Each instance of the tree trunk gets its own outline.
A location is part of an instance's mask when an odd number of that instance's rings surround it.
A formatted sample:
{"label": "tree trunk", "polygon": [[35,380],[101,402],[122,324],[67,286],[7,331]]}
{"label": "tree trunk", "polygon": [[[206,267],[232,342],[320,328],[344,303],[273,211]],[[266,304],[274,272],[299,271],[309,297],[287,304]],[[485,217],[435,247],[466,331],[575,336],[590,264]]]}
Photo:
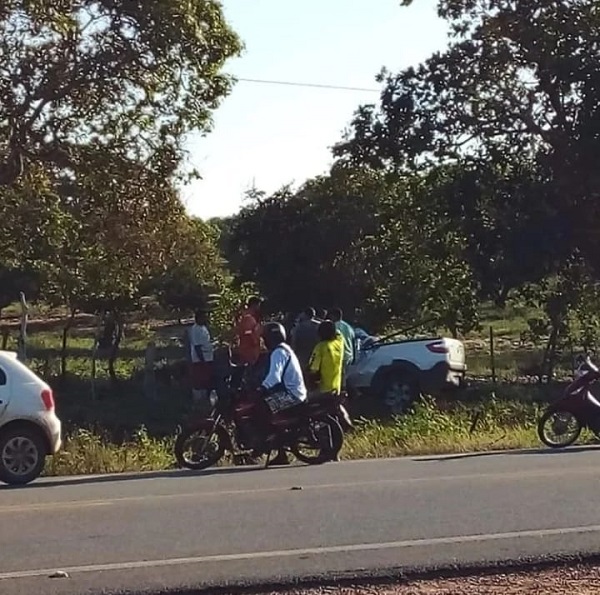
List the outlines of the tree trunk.
{"label": "tree trunk", "polygon": [[116,372],[114,367],[119,354],[120,345],[123,337],[124,326],[121,318],[118,312],[115,312],[116,332],[115,340],[112,343],[108,361],[108,368],[109,376],[112,382],[116,382],[117,380]]}
{"label": "tree trunk", "polygon": [[26,352],[27,342],[28,309],[28,305],[24,293],[20,292],[21,315],[21,319],[18,343],[18,357],[21,362],[26,362],[27,356]]}
{"label": "tree trunk", "polygon": [[552,377],[556,360],[556,354],[558,341],[560,321],[552,321],[552,328],[544,354],[541,369],[541,373],[539,379],[540,383],[542,382],[544,373],[547,375],[549,382]]}
{"label": "tree trunk", "polygon": [[1,324],[2,318],[2,309],[4,309],[0,307],[0,331],[2,339],[1,350],[6,351],[7,349],[8,344],[9,332],[8,328],[6,328]]}

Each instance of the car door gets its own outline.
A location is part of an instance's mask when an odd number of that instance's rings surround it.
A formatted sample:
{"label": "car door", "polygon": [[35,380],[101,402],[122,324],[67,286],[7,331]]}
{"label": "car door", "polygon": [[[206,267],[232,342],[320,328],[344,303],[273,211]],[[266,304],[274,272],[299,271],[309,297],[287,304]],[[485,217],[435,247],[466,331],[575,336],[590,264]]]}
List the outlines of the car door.
{"label": "car door", "polygon": [[10,379],[8,374],[7,367],[0,361],[0,425],[5,422],[4,417],[9,403],[10,397]]}

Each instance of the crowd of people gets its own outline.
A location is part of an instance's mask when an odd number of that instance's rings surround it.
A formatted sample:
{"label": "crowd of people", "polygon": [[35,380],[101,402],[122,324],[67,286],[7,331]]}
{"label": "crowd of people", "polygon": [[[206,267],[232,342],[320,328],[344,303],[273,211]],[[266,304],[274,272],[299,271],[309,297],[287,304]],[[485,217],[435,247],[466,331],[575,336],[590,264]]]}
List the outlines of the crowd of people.
{"label": "crowd of people", "polygon": [[[305,401],[315,394],[339,394],[345,389],[346,373],[356,356],[356,340],[353,327],[343,319],[343,311],[339,308],[318,312],[312,307],[307,308],[288,324],[288,330],[280,321],[262,321],[262,301],[257,297],[251,297],[233,325],[230,335],[235,364],[248,366],[259,379],[257,388],[271,412],[276,413]],[[210,395],[214,385],[214,342],[210,330],[210,312],[208,308],[197,309],[194,324],[187,330],[190,353],[192,395],[197,408],[207,410],[211,408]],[[280,452],[272,464],[287,464],[287,458],[284,452]]]}

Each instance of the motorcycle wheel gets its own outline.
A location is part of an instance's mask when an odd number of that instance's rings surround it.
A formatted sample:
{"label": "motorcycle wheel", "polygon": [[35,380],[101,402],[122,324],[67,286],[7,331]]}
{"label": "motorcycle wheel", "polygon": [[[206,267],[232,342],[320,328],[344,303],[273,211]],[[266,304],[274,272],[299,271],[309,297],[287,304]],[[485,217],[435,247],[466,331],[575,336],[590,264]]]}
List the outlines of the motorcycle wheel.
{"label": "motorcycle wheel", "polygon": [[579,437],[583,427],[578,418],[572,413],[568,411],[554,410],[547,410],[539,420],[537,429],[540,440],[547,446],[551,448],[564,448],[573,444]]}
{"label": "motorcycle wheel", "polygon": [[228,436],[226,431],[223,427],[218,425],[211,431],[204,429],[184,429],[178,436],[175,442],[174,453],[179,467],[194,470],[202,470],[218,463],[225,453]]}
{"label": "motorcycle wheel", "polygon": [[[309,420],[305,431],[300,433],[295,444],[289,446],[293,455],[299,460],[310,465],[315,465],[322,464],[331,460],[339,451],[343,444],[344,436],[343,431],[338,421],[333,416],[328,416],[324,419],[313,419]],[[312,454],[307,454],[303,448],[308,448]]]}

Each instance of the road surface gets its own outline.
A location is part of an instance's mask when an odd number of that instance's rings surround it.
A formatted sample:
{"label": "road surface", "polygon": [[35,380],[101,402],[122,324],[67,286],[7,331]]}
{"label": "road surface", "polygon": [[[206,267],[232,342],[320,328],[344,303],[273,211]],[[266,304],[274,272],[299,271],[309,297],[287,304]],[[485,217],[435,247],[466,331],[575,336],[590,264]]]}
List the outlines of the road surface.
{"label": "road surface", "polygon": [[[167,588],[199,587],[217,583],[272,580],[353,571],[369,572],[389,568],[495,561],[600,550],[600,451],[574,448],[564,452],[534,451],[527,453],[486,454],[338,463],[315,467],[216,469],[201,473],[183,472],[41,480],[24,489],[0,489],[0,594],[23,594],[66,595],[123,589],[155,593]],[[70,578],[48,578],[57,571],[65,571]]]}

